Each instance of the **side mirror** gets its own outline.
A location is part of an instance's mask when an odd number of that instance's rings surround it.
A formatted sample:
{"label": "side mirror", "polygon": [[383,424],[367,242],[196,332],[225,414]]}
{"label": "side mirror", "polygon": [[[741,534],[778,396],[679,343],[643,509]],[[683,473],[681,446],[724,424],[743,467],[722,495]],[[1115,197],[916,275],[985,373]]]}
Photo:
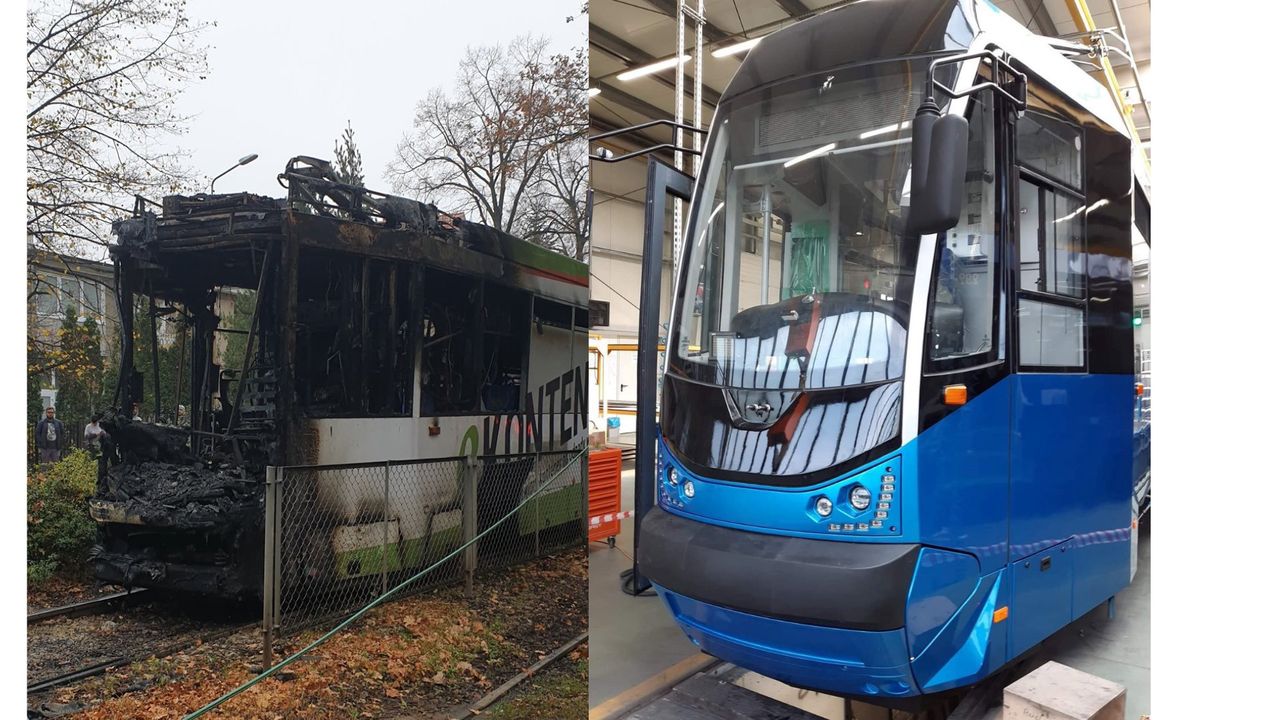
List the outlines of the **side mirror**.
{"label": "side mirror", "polygon": [[958,115],[941,116],[937,106],[930,100],[925,100],[913,121],[911,184],[911,203],[907,226],[912,234],[933,234],[945,231],[958,223],[962,210],[964,178],[967,165],[968,122]]}

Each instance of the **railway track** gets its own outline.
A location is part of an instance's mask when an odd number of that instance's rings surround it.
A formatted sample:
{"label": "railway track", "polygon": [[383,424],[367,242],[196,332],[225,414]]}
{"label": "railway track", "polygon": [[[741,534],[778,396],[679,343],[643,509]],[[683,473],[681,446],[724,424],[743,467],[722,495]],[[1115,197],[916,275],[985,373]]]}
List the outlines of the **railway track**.
{"label": "railway track", "polygon": [[[28,697],[102,674],[110,669],[150,658],[164,658],[201,644],[215,641],[250,627],[256,627],[259,622],[239,622],[233,614],[189,612],[188,606],[151,601],[160,597],[143,589],[116,593],[28,614]],[[33,660],[33,651],[37,648],[38,659]]]}
{"label": "railway track", "polygon": [[27,690],[28,695],[53,689],[101,674],[110,669],[151,658],[163,658],[194,647],[219,640],[242,630],[258,627],[258,623],[247,623],[236,627],[225,628],[179,642],[154,650],[113,657],[106,660],[87,665],[75,670],[45,678],[28,685]]}
{"label": "railway track", "polygon": [[139,588],[105,595],[92,599],[37,611],[28,614],[27,622],[30,624],[61,617],[75,617],[96,614],[122,606],[128,601],[147,596],[147,591],[143,588]]}

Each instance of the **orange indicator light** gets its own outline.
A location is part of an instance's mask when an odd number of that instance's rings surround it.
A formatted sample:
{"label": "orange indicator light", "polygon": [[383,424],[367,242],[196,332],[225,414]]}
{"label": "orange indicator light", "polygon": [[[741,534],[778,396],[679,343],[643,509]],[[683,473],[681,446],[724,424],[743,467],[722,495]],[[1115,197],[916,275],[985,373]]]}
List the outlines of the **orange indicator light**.
{"label": "orange indicator light", "polygon": [[967,385],[959,384],[961,385],[949,385],[944,388],[944,404],[949,405],[964,405],[967,401]]}
{"label": "orange indicator light", "polygon": [[997,624],[1005,620],[1008,615],[1008,606],[1002,606],[994,611],[993,616],[993,624]]}

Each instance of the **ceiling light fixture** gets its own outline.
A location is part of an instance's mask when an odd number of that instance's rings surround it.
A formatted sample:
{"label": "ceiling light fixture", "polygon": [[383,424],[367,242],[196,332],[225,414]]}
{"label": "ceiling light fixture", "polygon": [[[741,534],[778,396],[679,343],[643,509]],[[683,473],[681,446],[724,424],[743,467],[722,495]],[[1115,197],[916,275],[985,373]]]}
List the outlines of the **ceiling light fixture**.
{"label": "ceiling light fixture", "polygon": [[685,54],[678,58],[674,57],[620,73],[617,77],[620,80],[627,81],[675,67],[682,58],[685,62],[691,59],[691,55]]}
{"label": "ceiling light fixture", "polygon": [[754,38],[745,41],[714,50],[711,55],[716,58],[721,58],[743,52],[752,48],[759,43],[762,38]]}

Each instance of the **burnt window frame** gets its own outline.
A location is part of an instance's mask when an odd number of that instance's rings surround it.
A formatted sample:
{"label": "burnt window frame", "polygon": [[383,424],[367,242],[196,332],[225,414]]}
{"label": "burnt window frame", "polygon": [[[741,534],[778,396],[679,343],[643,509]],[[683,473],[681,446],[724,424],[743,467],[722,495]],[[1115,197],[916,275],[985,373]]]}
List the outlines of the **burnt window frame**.
{"label": "burnt window frame", "polygon": [[[526,399],[529,383],[531,315],[534,303],[534,295],[525,289],[490,282],[482,279],[481,286],[479,359],[481,363],[480,373],[476,376],[478,405],[476,415],[502,415],[525,412],[527,404]],[[514,339],[519,345],[519,382],[516,395],[516,407],[512,409],[486,409],[484,394],[489,354],[487,347],[488,339],[491,335]],[[509,295],[505,300],[499,302],[498,307],[504,307],[507,300],[519,302],[519,308],[513,308],[509,315],[512,321],[510,333],[500,333],[489,329],[491,295]]]}
{"label": "burnt window frame", "polygon": [[424,302],[421,317],[418,326],[419,336],[417,366],[418,403],[416,417],[436,417],[473,416],[483,414],[480,395],[481,378],[478,358],[483,352],[482,312],[484,304],[484,278],[450,272],[429,267],[420,291],[423,295],[440,293],[440,288],[430,280],[433,274],[438,279],[449,278],[451,283],[473,284],[477,295],[473,301],[469,299],[472,288],[463,288],[464,292],[444,293],[452,302],[469,309],[469,318],[463,322],[463,329],[453,334],[462,336],[469,346],[461,353],[460,361],[463,366],[462,385],[470,389],[469,401],[446,409],[436,406],[429,410],[424,406],[429,394],[425,382],[427,377],[423,364],[426,360],[426,337],[427,323],[430,318],[430,299]]}

